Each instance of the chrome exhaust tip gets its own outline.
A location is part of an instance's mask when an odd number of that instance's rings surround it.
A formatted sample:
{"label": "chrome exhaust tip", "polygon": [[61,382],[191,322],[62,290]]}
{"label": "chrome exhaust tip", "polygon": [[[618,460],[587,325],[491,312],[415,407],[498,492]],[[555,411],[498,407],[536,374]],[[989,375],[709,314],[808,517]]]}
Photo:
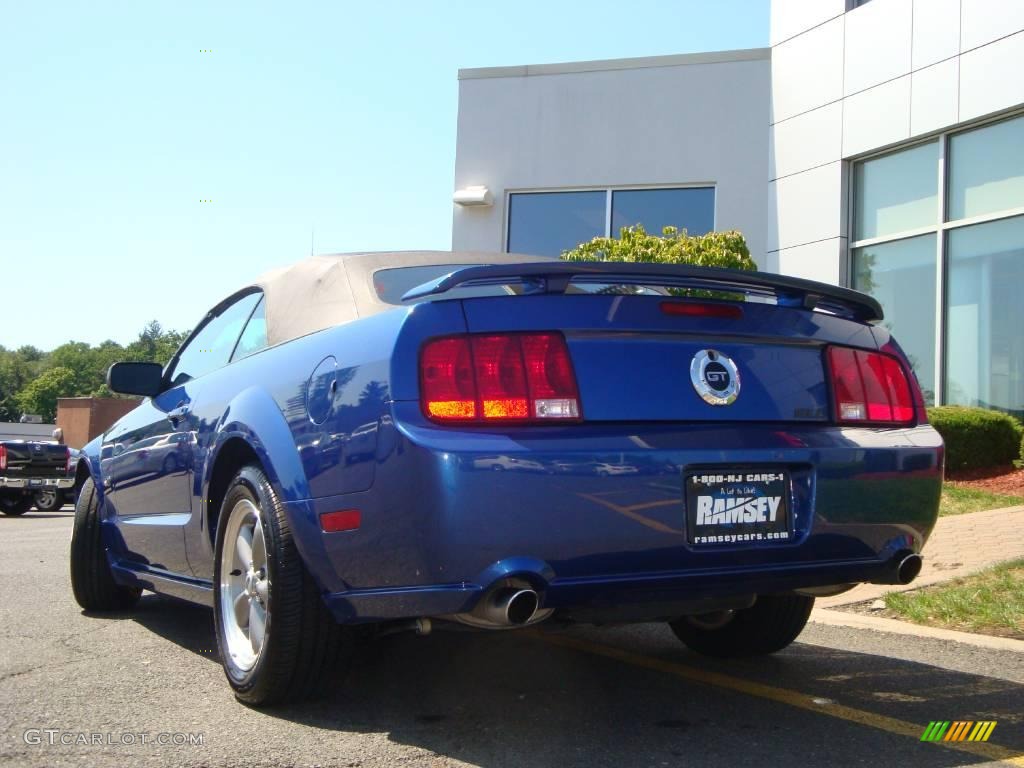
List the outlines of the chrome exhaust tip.
{"label": "chrome exhaust tip", "polygon": [[922,568],[923,562],[921,555],[915,553],[911,553],[902,558],[899,562],[896,569],[896,575],[897,583],[904,585],[911,583],[919,574]]}
{"label": "chrome exhaust tip", "polygon": [[525,588],[506,588],[497,590],[486,596],[477,609],[472,612],[482,619],[493,624],[504,626],[519,626],[528,623],[535,615],[539,606],[539,596],[533,589]]}
{"label": "chrome exhaust tip", "polygon": [[509,598],[505,608],[505,614],[507,621],[510,625],[522,625],[528,623],[534,616],[539,606],[539,599],[537,593],[531,589],[516,590]]}

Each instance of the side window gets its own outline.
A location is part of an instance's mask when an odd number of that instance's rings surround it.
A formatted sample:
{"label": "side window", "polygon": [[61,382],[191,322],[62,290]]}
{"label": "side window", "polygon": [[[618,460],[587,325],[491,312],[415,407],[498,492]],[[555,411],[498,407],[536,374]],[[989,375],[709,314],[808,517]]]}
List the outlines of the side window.
{"label": "side window", "polygon": [[267,346],[267,337],[265,313],[265,303],[261,298],[245,326],[239,339],[231,360],[241,359],[261,350]]}
{"label": "side window", "polygon": [[208,321],[181,352],[171,376],[172,384],[177,385],[204,375],[221,367],[227,363],[242,330],[257,303],[261,300],[262,294],[258,292],[246,295],[227,307],[218,315]]}

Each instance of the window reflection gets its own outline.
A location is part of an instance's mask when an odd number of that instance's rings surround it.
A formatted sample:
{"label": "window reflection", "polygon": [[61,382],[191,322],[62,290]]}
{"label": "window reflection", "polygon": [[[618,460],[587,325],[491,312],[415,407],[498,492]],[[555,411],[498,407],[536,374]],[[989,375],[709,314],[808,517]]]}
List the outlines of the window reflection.
{"label": "window reflection", "polygon": [[937,221],[939,143],[935,141],[857,164],[855,168],[855,240],[868,239],[922,227],[935,225]]}
{"label": "window reflection", "polygon": [[882,303],[885,313],[884,325],[891,331],[910,359],[928,403],[934,402],[935,349],[936,243],[934,234],[859,248],[854,251],[854,288],[872,295]]}
{"label": "window reflection", "polygon": [[1024,283],[1024,216],[951,230],[948,236],[949,268],[946,338],[947,360],[946,399],[949,403],[997,408],[1024,417],[1024,304],[1020,299],[1020,288]]}
{"label": "window reflection", "polygon": [[606,191],[596,191],[511,194],[509,200],[509,220],[507,250],[510,252],[558,257],[563,252],[606,232]]}

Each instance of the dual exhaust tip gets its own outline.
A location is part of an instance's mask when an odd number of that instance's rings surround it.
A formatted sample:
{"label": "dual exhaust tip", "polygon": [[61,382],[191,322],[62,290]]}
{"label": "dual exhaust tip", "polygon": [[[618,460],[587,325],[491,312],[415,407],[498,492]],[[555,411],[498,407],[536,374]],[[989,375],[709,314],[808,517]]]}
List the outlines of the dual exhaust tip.
{"label": "dual exhaust tip", "polygon": [[[539,594],[531,588],[507,587],[495,590],[484,597],[473,613],[476,617],[494,625],[507,626],[521,626],[530,622],[535,616],[539,608]],[[922,555],[905,550],[898,553],[893,559],[892,583],[904,585],[911,583],[920,573],[923,563]]]}

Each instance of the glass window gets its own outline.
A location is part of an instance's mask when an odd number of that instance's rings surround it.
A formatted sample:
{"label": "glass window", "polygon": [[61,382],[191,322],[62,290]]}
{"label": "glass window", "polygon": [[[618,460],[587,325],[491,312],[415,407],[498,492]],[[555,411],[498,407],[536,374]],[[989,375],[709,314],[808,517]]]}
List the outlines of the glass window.
{"label": "glass window", "polygon": [[945,399],[949,403],[996,408],[1024,417],[1024,303],[1020,299],[1020,289],[1024,282],[1024,216],[955,229],[948,233],[948,305],[946,332],[946,377]]}
{"label": "glass window", "polygon": [[507,248],[508,252],[552,256],[558,256],[563,252],[591,239],[605,234],[606,224],[606,191],[596,191],[536,193],[518,193],[509,195],[509,219]]}
{"label": "glass window", "polygon": [[231,357],[232,361],[241,359],[265,348],[268,344],[267,337],[265,313],[265,303],[261,298],[248,320]]}
{"label": "glass window", "polygon": [[936,284],[936,235],[930,234],[922,236],[855,249],[853,253],[854,275],[854,288],[870,294],[881,302],[885,315],[884,326],[889,329],[910,359],[928,403],[934,403],[936,313],[935,306]]}
{"label": "glass window", "polygon": [[611,234],[617,237],[622,227],[642,224],[646,232],[660,235],[666,225],[686,230],[690,235],[702,235],[714,229],[714,206],[715,190],[711,187],[695,188],[630,190],[617,190],[612,193],[612,211]]}
{"label": "glass window", "polygon": [[209,320],[198,332],[181,352],[174,369],[171,380],[176,385],[191,379],[195,379],[221,367],[226,364],[245,324],[263,294],[257,292],[246,295],[227,307],[218,315]]}
{"label": "glass window", "polygon": [[949,198],[947,208],[949,219],[954,220],[1024,206],[1024,116],[951,136],[949,147],[950,161]]}
{"label": "glass window", "polygon": [[939,142],[932,142],[857,164],[854,171],[855,225],[855,240],[869,239],[912,229],[936,225],[937,219]]}

